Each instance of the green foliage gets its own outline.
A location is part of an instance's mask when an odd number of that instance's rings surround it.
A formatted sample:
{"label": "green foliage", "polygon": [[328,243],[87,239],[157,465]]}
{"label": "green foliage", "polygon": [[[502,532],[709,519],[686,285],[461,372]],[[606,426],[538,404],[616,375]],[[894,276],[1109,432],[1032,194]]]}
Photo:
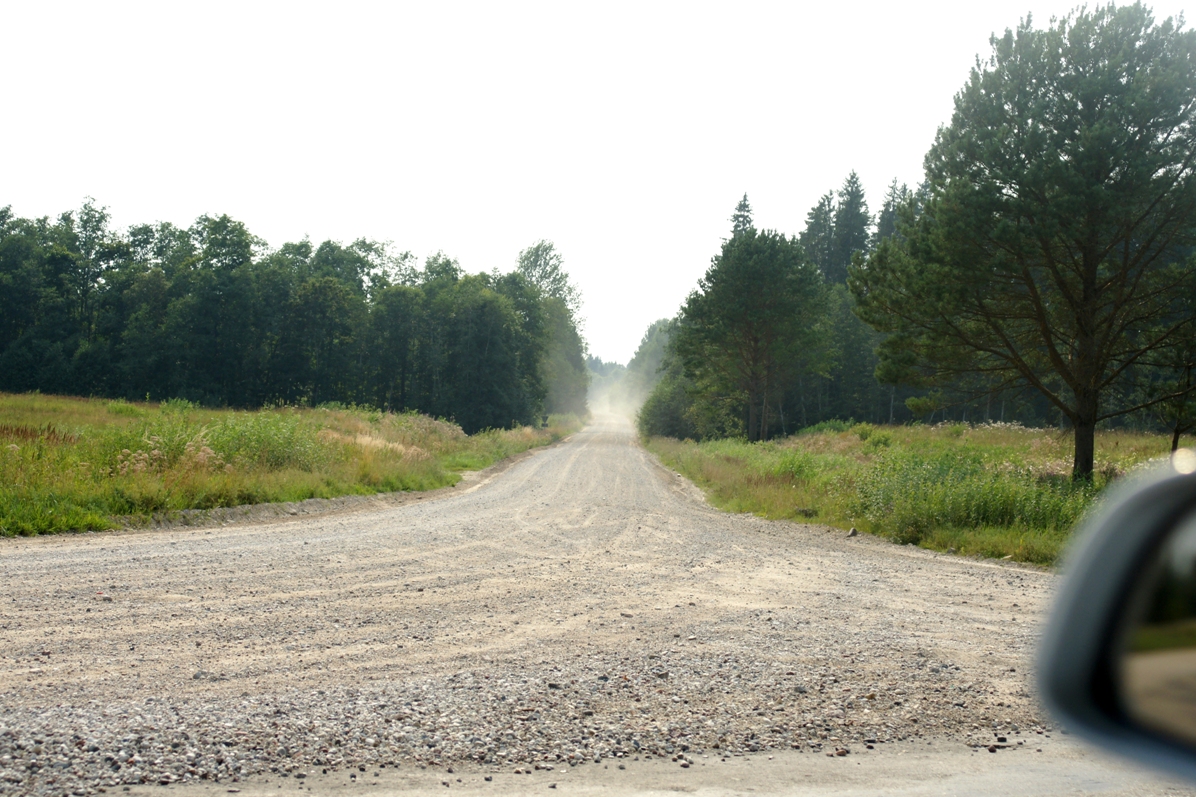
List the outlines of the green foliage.
{"label": "green foliage", "polygon": [[519,253],[517,272],[540,291],[543,296],[563,302],[571,319],[575,319],[580,311],[581,303],[581,292],[573,285],[563,267],[563,258],[550,241],[541,240]]}
{"label": "green foliage", "polygon": [[842,284],[846,281],[848,267],[856,253],[869,251],[869,231],[872,221],[858,175],[852,170],[838,193],[834,214],[832,248],[832,258],[829,269],[823,273],[829,283]]}
{"label": "green foliage", "polygon": [[874,249],[882,241],[899,234],[898,227],[898,214],[901,208],[911,200],[912,195],[907,186],[903,184],[899,185],[895,178],[891,183],[886,192],[881,209],[877,216],[875,229],[868,250]]}
{"label": "green foliage", "polygon": [[589,385],[589,376],[585,366],[585,345],[567,310],[565,303],[558,299],[550,299],[546,304],[547,311],[546,315],[547,343],[542,365],[546,387],[544,406],[548,413],[570,413],[582,416],[588,411],[586,402]]}
{"label": "green foliage", "polygon": [[779,390],[805,359],[821,345],[825,307],[822,280],[796,240],[775,232],[745,227],[728,239],[693,293],[686,300],[671,338],[671,348],[692,386],[691,392],[703,402],[694,406],[707,429],[723,428],[730,413],[737,416],[750,440],[766,438],[770,430],[769,418]]}
{"label": "green foliage", "polygon": [[334,452],[320,443],[317,429],[303,420],[296,412],[277,411],[271,412],[262,411],[250,413],[232,413],[206,428],[192,441],[210,447],[219,458],[235,467],[247,465],[274,470],[289,468],[310,471],[316,470],[327,464]]}
{"label": "green foliage", "polygon": [[810,452],[800,449],[791,449],[780,452],[773,462],[769,471],[771,475],[785,477],[797,481],[807,481],[817,474],[821,464],[817,456]]}
{"label": "green foliage", "polygon": [[[838,192],[827,192],[809,212],[799,240],[808,257],[817,265],[827,283],[826,309],[820,333],[826,344],[808,351],[796,374],[783,386],[777,401],[780,432],[789,432],[785,414],[803,427],[830,418],[865,417],[877,422],[904,420],[896,395],[891,376],[878,370],[877,348],[884,345],[884,338],[855,315],[855,301],[845,287],[848,266],[856,258],[863,258],[877,241],[892,234],[888,230],[882,235],[880,227],[890,227],[896,209],[885,204],[878,228],[870,234],[871,219],[858,176],[852,171]],[[891,192],[904,192],[894,187]]]}
{"label": "green foliage", "polygon": [[846,432],[853,428],[854,424],[851,419],[846,420],[834,419],[828,419],[801,429],[798,434],[803,435],[816,434],[826,432]]}
{"label": "green foliage", "polygon": [[679,367],[674,367],[667,372],[648,396],[637,412],[637,425],[641,435],[667,437],[679,439],[695,439],[697,435],[690,410],[693,404],[693,384],[681,372]]}
{"label": "green foliage", "polygon": [[906,399],[905,404],[913,415],[918,416],[925,416],[933,413],[942,408],[943,404],[941,391],[934,391],[929,394],[922,396],[914,396]]}
{"label": "green foliage", "polygon": [[998,467],[982,452],[968,449],[924,452],[894,449],[875,460],[856,484],[856,494],[850,508],[870,521],[874,530],[903,543],[918,543],[931,529],[991,527],[1026,528],[1051,531],[1068,530],[1078,521],[1097,493],[1092,485],[1056,479],[1042,479],[1026,468]]}
{"label": "green foliage", "polygon": [[140,417],[144,414],[141,409],[123,400],[108,401],[106,407],[107,411],[114,415],[123,415],[133,417]]}
{"label": "green foliage", "polygon": [[732,237],[743,234],[745,234],[754,229],[754,225],[752,217],[752,212],[746,192],[743,197],[737,205],[731,218],[732,226]]}
{"label": "green foliage", "polygon": [[835,261],[836,256],[834,227],[835,205],[833,191],[828,191],[808,213],[805,226],[799,237],[799,242],[806,254],[828,281],[830,273],[836,269],[837,265]]}
{"label": "green foliage", "polygon": [[886,448],[892,444],[893,438],[891,434],[887,432],[878,432],[870,436],[866,442],[869,449],[873,449]]}
{"label": "green foliage", "polygon": [[160,406],[127,403],[139,413],[111,412],[112,402],[0,394],[0,536],[112,528],[125,516],[140,517],[179,510],[404,490],[424,490],[455,483],[458,470],[485,467],[499,459],[558,439],[581,426],[576,416],[552,416],[545,428],[522,427],[467,436],[455,425],[411,413],[396,414],[358,406],[325,406],[316,410],[281,408],[250,412],[204,410],[184,401],[163,402]]}
{"label": "green foliage", "polygon": [[1055,434],[1008,424],[893,427],[830,421],[784,440],[757,443],[735,440],[683,441],[661,437],[647,438],[648,448],[704,489],[714,504],[726,509],[806,522],[812,519],[843,528],[855,527],[901,542],[977,556],[1005,557],[1044,564],[1053,563],[1068,540],[1072,526],[1098,498],[1105,485],[1122,474],[1166,455],[1169,448],[1167,436],[1103,432],[1098,435],[1098,478],[1092,483],[1073,483],[1067,476],[1067,440]]}
{"label": "green foliage", "polygon": [[951,124],[942,128],[926,158],[927,196],[906,198],[894,234],[850,270],[850,285],[862,318],[891,337],[881,354],[897,363],[886,371],[923,384],[960,384],[983,393],[1019,385],[1035,390],[1076,429],[1072,476],[1091,479],[1096,424],[1139,409],[1145,404],[1124,382],[1196,322],[1184,299],[1196,293],[1196,272],[1189,259],[1196,237],[1196,48],[1196,32],[1183,30],[1171,19],[1157,25],[1144,5],[1081,9],[1041,30],[1029,21],[991,41],[992,55],[977,65],[956,100]]}
{"label": "green foliage", "polygon": [[862,441],[868,441],[872,434],[876,431],[876,427],[871,424],[865,423],[860,423],[850,427],[850,431],[853,433]]}
{"label": "green foliage", "polygon": [[[89,202],[77,212],[64,214],[55,221],[20,219],[0,209],[0,389],[100,396],[117,399],[179,399],[193,406],[250,408],[281,403],[310,406],[331,402],[365,402],[391,410],[415,410],[457,420],[467,432],[534,423],[551,411],[585,412],[584,344],[575,319],[580,299],[551,243],[541,241],[522,253],[517,273],[466,275],[458,262],[440,252],[428,258],[421,272],[410,253],[391,254],[386,245],[360,238],[352,243],[295,241],[271,251],[241,223],[226,216],[202,216],[186,230],[167,224],[134,226],[122,234],[110,228],[107,211]],[[136,412],[114,403],[112,413]]]}

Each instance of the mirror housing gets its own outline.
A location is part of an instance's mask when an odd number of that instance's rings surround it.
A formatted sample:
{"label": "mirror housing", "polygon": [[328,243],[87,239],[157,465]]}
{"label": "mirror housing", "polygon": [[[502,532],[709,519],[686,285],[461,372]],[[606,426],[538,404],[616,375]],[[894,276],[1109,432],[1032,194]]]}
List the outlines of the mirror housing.
{"label": "mirror housing", "polygon": [[1139,761],[1196,780],[1196,741],[1190,744],[1166,737],[1133,721],[1126,713],[1119,680],[1123,635],[1133,599],[1143,593],[1158,551],[1176,525],[1196,508],[1196,453],[1181,449],[1163,468],[1111,488],[1098,512],[1082,524],[1064,565],[1065,578],[1060,587],[1041,642],[1038,671],[1040,691],[1047,705],[1068,730],[1099,745]]}

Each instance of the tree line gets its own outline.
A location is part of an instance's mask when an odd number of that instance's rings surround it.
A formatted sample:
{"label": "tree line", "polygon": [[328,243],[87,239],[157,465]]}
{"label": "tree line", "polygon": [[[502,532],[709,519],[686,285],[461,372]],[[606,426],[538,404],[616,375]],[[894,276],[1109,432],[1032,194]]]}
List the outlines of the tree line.
{"label": "tree line", "polygon": [[991,38],[991,57],[977,63],[926,158],[926,180],[914,189],[892,183],[875,218],[871,217],[856,174],[819,200],[796,237],[754,227],[746,195],[733,214],[731,233],[672,323],[661,378],[639,412],[645,433],[701,438],[736,435],[758,440],[830,419],[885,421],[944,418],[1056,423],[1075,432],[1074,477],[1090,478],[1094,464],[1094,432],[1099,424],[1130,423],[1168,429],[1174,446],[1196,426],[1196,36],[1171,19],[1158,23],[1142,4],[1080,10],[1039,30],[1027,19],[1015,30]]}
{"label": "tree line", "polygon": [[298,241],[272,249],[229,216],[203,216],[187,229],[164,223],[113,230],[108,212],[90,201],[56,219],[26,219],[0,208],[0,390],[148,399],[183,398],[209,406],[258,407],[269,404],[361,403],[399,411],[413,410],[456,420],[467,431],[537,423],[549,412],[584,412],[588,378],[577,320],[579,298],[552,243],[541,241],[523,251],[511,273],[466,274],[457,261],[439,252],[420,265],[410,253],[392,253],[388,246],[364,238],[351,243]]}

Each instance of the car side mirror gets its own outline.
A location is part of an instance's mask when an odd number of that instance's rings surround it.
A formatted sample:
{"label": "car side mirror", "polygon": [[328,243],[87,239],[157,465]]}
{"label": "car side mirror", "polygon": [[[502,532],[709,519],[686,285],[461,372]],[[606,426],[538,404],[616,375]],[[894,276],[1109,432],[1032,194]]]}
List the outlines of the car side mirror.
{"label": "car side mirror", "polygon": [[1042,639],[1039,660],[1039,682],[1042,696],[1063,724],[1076,734],[1132,758],[1196,780],[1196,451],[1178,450],[1166,467],[1111,489],[1100,510],[1082,526],[1064,567],[1065,573]]}

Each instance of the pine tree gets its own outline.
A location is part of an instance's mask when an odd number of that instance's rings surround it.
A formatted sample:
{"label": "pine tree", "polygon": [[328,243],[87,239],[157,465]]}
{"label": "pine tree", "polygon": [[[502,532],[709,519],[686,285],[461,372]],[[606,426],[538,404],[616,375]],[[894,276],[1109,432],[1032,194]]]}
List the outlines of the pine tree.
{"label": "pine tree", "polygon": [[751,209],[746,192],[743,197],[737,205],[734,213],[731,219],[733,225],[732,234],[733,237],[745,233],[750,230],[754,229]]}
{"label": "pine tree", "polygon": [[897,217],[898,208],[910,198],[911,193],[906,184],[899,185],[895,177],[887,190],[880,212],[877,217],[877,224],[871,240],[870,248],[874,248],[883,240],[890,237],[896,233]]}
{"label": "pine tree", "polygon": [[799,235],[799,241],[810,261],[815,264],[826,280],[832,262],[833,254],[835,209],[833,192],[827,192],[807,214],[805,230]]}
{"label": "pine tree", "polygon": [[846,283],[847,268],[856,252],[867,252],[869,248],[869,231],[872,221],[858,176],[853,170],[844,182],[843,187],[839,190],[834,215],[834,231],[831,267],[824,271],[828,281],[834,284]]}
{"label": "pine tree", "polygon": [[[1083,7],[1044,29],[1034,29],[1029,17],[1014,31],[991,39],[992,57],[979,61],[956,99],[952,122],[940,129],[924,163],[930,185],[923,212],[852,270],[850,285],[862,317],[896,343],[883,355],[901,354],[930,380],[946,383],[965,377],[1031,388],[1074,428],[1073,478],[1086,482],[1094,478],[1096,426],[1163,400],[1162,396],[1138,396],[1121,388],[1123,376],[1178,344],[1196,322],[1180,298],[1196,294],[1196,275],[1190,265],[1196,237],[1196,35],[1169,19],[1158,25],[1143,5],[1111,6]],[[1178,398],[1196,385],[1188,385],[1170,394]]]}

